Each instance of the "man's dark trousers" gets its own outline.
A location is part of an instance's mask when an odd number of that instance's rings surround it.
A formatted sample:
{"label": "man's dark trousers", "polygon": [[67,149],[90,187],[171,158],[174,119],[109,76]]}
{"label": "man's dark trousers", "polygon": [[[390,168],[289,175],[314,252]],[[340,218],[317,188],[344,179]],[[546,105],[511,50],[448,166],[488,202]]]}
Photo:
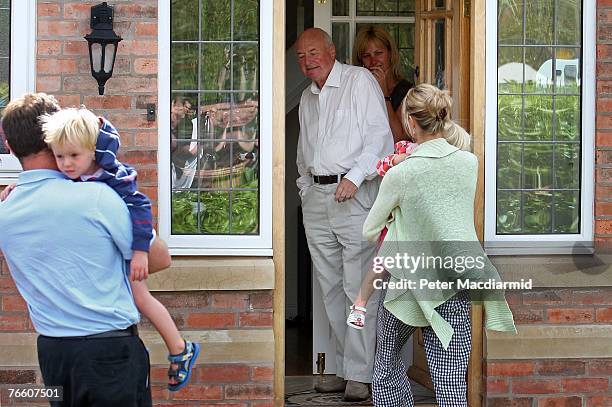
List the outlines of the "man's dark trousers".
{"label": "man's dark trousers", "polygon": [[58,407],[80,406],[103,407],[143,407],[152,405],[149,374],[150,369],[148,352],[138,336],[88,339],[80,338],[54,338],[41,335],[38,338],[38,359],[45,386],[63,386],[63,402],[51,402],[51,406]]}

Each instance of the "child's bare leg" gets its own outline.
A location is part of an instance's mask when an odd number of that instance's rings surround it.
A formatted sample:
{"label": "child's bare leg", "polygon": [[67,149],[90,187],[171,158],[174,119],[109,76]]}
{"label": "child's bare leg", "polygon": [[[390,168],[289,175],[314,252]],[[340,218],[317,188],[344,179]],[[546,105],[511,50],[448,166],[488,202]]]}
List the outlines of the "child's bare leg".
{"label": "child's bare leg", "polygon": [[185,349],[185,343],[169,313],[165,307],[157,299],[153,297],[149,291],[145,281],[131,281],[131,285],[135,302],[137,307],[142,314],[148,318],[155,327],[162,337],[168,349],[170,354],[180,354]]}
{"label": "child's bare leg", "polygon": [[374,284],[375,280],[380,279],[384,279],[386,275],[387,271],[380,272],[376,272],[372,269],[370,269],[367,274],[362,281],[362,284],[360,290],[354,303],[355,306],[365,307],[369,299],[374,291]]}

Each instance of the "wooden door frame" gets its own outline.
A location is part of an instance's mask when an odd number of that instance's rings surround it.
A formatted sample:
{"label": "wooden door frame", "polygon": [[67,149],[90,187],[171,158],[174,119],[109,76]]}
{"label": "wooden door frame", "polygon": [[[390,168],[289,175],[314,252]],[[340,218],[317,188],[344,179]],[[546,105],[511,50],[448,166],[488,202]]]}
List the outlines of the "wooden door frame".
{"label": "wooden door frame", "polygon": [[[273,73],[275,80],[273,84],[273,190],[273,259],[275,266],[275,283],[273,309],[273,327],[275,340],[274,351],[274,371],[273,388],[274,394],[273,405],[279,407],[284,406],[285,359],[284,355],[285,339],[285,248],[284,202],[285,186],[285,110],[284,106],[285,94],[285,65],[284,61],[285,47],[285,0],[274,0],[274,16]],[[469,17],[467,21],[470,27],[467,37],[462,38],[462,43],[469,38],[469,92],[462,92],[462,97],[470,98],[460,103],[469,103],[469,122],[463,125],[468,126],[473,138],[473,152],[478,157],[479,167],[475,206],[475,220],[478,237],[482,241],[484,234],[484,155],[485,103],[485,33],[486,23],[485,0],[462,0],[463,7],[469,6]],[[472,308],[472,350],[468,372],[468,403],[470,407],[482,407],[484,391],[483,380],[484,341],[483,328],[483,311],[481,306],[475,304]]]}

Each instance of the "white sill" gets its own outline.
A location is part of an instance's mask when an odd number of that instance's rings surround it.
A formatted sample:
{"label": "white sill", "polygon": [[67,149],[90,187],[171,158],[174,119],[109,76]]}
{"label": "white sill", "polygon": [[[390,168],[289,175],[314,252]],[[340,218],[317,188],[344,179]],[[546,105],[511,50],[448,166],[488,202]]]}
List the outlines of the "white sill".
{"label": "white sill", "polygon": [[593,247],[581,245],[561,247],[551,247],[539,246],[535,245],[528,247],[490,247],[484,246],[485,253],[489,256],[508,256],[531,255],[576,255],[593,254],[595,251]]}
{"label": "white sill", "polygon": [[241,257],[250,256],[273,257],[273,249],[249,249],[243,248],[229,249],[217,249],[195,248],[169,248],[169,251],[172,256],[224,256]]}

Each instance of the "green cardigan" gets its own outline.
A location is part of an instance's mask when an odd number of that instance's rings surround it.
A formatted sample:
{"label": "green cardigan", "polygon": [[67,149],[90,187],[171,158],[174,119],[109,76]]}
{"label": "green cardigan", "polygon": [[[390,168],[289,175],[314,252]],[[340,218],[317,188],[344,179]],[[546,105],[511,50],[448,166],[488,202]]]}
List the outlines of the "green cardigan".
{"label": "green cardigan", "polygon": [[[474,155],[450,145],[442,137],[423,143],[403,162],[389,170],[383,179],[376,201],[370,211],[363,228],[364,238],[373,241],[377,239],[382,229],[387,226],[388,232],[377,256],[395,258],[397,254],[434,255],[444,259],[470,256],[484,259],[480,265],[462,270],[451,265],[432,262],[429,268],[421,266],[409,267],[404,263],[399,267],[386,267],[391,275],[389,282],[400,288],[388,288],[384,301],[385,307],[400,320],[411,326],[431,326],[446,350],[451,340],[454,330],[434,309],[464,288],[457,281],[482,282],[486,281],[501,282],[498,272],[485,255],[479,242],[474,227],[474,200],[476,187],[478,162]],[[482,300],[485,308],[485,325],[488,329],[516,332],[512,314],[505,299],[503,290],[469,290],[472,300]],[[435,283],[439,281],[448,283],[447,287],[419,288],[422,280]],[[413,281],[417,288],[409,289],[397,283]]]}

